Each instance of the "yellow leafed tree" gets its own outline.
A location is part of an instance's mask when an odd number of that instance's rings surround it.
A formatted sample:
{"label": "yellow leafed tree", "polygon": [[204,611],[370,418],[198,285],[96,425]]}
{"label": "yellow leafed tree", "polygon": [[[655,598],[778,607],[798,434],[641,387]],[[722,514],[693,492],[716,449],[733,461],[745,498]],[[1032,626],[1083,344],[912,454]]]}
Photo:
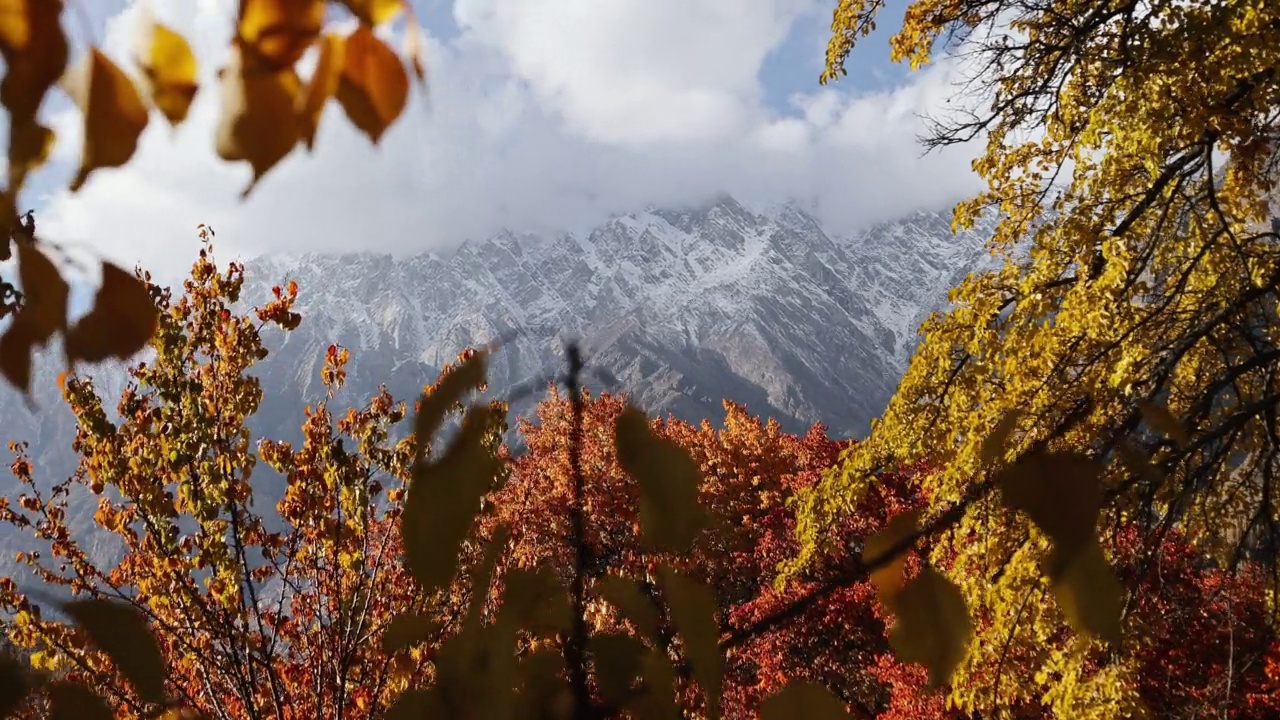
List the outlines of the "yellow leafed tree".
{"label": "yellow leafed tree", "polygon": [[[990,246],[1005,260],[999,270],[969,276],[951,295],[953,307],[926,320],[923,339],[895,396],[865,442],[854,445],[817,491],[804,498],[801,566],[820,546],[828,520],[854,505],[880,469],[927,457],[933,469],[920,477],[932,505],[921,526],[957,557],[949,570],[977,622],[975,639],[952,682],[952,699],[965,709],[1039,698],[1063,717],[1140,715],[1127,649],[1142,641],[1142,630],[1125,623],[1123,642],[1111,652],[1086,641],[1060,642],[1073,591],[1109,580],[1088,545],[1077,566],[1055,565],[1049,536],[1000,499],[995,469],[1047,450],[1101,463],[1102,534],[1117,519],[1138,522],[1153,546],[1171,528],[1179,528],[1226,564],[1251,556],[1274,564],[1280,548],[1279,346],[1280,237],[1273,224],[1280,100],[1280,3],[1252,0],[1173,2],[1126,0],[918,0],[910,4],[892,46],[892,58],[919,67],[943,44],[961,47],[966,63],[978,69],[963,98],[980,98],[960,120],[938,119],[923,142],[935,148],[986,137],[986,148],[972,163],[988,188],[955,208],[954,226],[967,227],[984,212],[1000,213]],[[840,76],[852,45],[872,30],[881,0],[839,0],[823,81]],[[1049,648],[1016,672],[1000,663],[1012,647]],[[1046,576],[1077,584],[1053,600]],[[1004,439],[996,452],[986,439],[995,433]]]}

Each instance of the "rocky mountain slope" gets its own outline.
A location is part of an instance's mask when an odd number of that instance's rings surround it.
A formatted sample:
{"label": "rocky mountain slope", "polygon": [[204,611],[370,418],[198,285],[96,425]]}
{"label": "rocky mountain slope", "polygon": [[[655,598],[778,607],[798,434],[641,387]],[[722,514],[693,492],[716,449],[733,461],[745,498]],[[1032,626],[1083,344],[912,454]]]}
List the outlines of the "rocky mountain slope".
{"label": "rocky mountain slope", "polygon": [[267,388],[287,387],[307,398],[316,398],[324,349],[334,341],[351,349],[350,384],[367,389],[384,379],[396,390],[412,393],[464,347],[510,338],[494,359],[491,382],[497,393],[560,369],[564,338],[579,337],[591,364],[606,369],[649,410],[696,420],[721,415],[720,399],[732,398],[795,429],[821,419],[839,435],[861,435],[884,406],[916,344],[916,329],[927,314],[945,303],[947,290],[985,258],[981,231],[951,236],[948,213],[920,213],[849,238],[832,238],[808,215],[792,204],[764,216],[752,213],[728,197],[692,210],[652,210],[613,219],[585,236],[536,237],[507,234],[464,246],[450,255],[427,254],[402,259],[373,254],[266,259],[250,266],[251,298],[290,278],[299,282],[303,326],[284,343],[286,362],[269,363]]}
{"label": "rocky mountain slope", "polygon": [[[915,214],[849,237],[833,237],[797,205],[785,205],[760,215],[725,197],[692,209],[652,209],[614,218],[587,234],[543,237],[506,233],[444,253],[401,257],[373,253],[263,257],[248,264],[245,302],[265,301],[272,285],[297,280],[303,322],[259,368],[268,399],[254,423],[256,432],[286,439],[296,438],[303,404],[323,397],[319,372],[326,348],[333,342],[351,349],[346,400],[355,405],[384,381],[398,397],[410,398],[463,348],[508,338],[491,365],[491,391],[499,394],[563,369],[562,350],[566,337],[580,339],[590,366],[604,369],[649,411],[694,420],[722,417],[721,398],[732,398],[796,431],[820,419],[838,436],[860,436],[887,402],[917,342],[916,329],[928,313],[945,305],[947,289],[990,259],[983,248],[986,226],[953,237],[947,212]],[[11,388],[0,389],[5,439],[27,440],[39,475],[53,479],[71,471],[73,422],[57,393],[58,350],[50,349],[38,360],[34,382],[39,411],[33,415]],[[122,365],[88,370],[108,396],[114,397],[125,382]],[[540,392],[514,404],[514,413],[528,416]],[[0,480],[6,496],[14,490],[12,480]]]}

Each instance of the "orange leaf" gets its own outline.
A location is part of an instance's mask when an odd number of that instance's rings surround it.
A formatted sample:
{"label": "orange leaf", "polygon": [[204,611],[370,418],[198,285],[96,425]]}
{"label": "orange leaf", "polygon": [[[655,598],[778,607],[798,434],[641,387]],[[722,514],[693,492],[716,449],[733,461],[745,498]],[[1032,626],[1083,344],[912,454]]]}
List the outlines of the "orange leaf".
{"label": "orange leaf", "polygon": [[55,139],[53,131],[32,120],[12,125],[10,132],[9,165],[9,188],[21,188],[28,173],[46,162],[53,147]]}
{"label": "orange leaf", "polygon": [[233,47],[228,65],[221,70],[220,84],[223,114],[217,133],[217,152],[224,160],[248,160],[253,170],[253,180],[241,195],[247,195],[266,172],[287,155],[297,143],[300,131],[294,101],[301,84],[294,70],[271,71],[246,67],[242,53]]}
{"label": "orange leaf", "polygon": [[22,285],[24,301],[12,324],[0,340],[0,370],[11,383],[25,392],[29,392],[32,351],[48,342],[54,333],[65,329],[69,288],[52,262],[31,243],[21,242],[17,244],[20,280]]}
{"label": "orange leaf", "polygon": [[92,49],[85,59],[68,73],[63,82],[64,89],[82,111],[85,120],[84,141],[80,169],[70,186],[71,191],[79,189],[92,171],[99,168],[116,167],[126,164],[136,150],[138,139],[148,123],[149,114],[136,88],[130,80],[116,65],[97,49]]}
{"label": "orange leaf", "polygon": [[11,113],[10,122],[14,125],[33,120],[46,93],[60,78],[68,60],[68,46],[60,21],[63,8],[63,0],[43,0],[39,2],[24,2],[20,0],[4,0],[0,6],[0,54],[4,58],[7,69],[0,87],[0,101]]}
{"label": "orange leaf", "polygon": [[96,296],[94,308],[67,332],[66,351],[69,361],[82,360],[97,362],[110,357],[125,359],[142,349],[154,334],[158,321],[158,311],[143,283],[134,276],[114,265],[104,262],[102,266],[103,281]]}
{"label": "orange leaf", "polygon": [[249,65],[266,65],[264,69],[281,70],[292,67],[320,34],[325,14],[324,0],[241,0],[239,14],[239,39],[250,54]]}
{"label": "orange leaf", "polygon": [[403,111],[407,102],[409,81],[399,57],[376,36],[368,25],[361,25],[347,38],[343,70],[337,89],[337,98],[353,123],[367,134],[375,145],[385,131]]}
{"label": "orange leaf", "polygon": [[298,111],[302,137],[308,149],[312,149],[320,117],[327,102],[335,93],[342,70],[345,45],[343,38],[329,33],[316,41],[320,46],[318,62],[310,80],[303,93],[298,96]]}

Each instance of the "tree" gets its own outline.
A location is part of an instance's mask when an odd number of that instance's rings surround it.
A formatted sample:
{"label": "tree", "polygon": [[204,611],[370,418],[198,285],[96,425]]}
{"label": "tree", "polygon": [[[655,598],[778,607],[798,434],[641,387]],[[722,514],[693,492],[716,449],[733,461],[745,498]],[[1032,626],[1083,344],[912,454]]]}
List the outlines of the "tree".
{"label": "tree", "polygon": [[[764,422],[727,400],[722,428],[670,419],[653,424],[657,433],[686,451],[701,470],[700,501],[711,515],[692,552],[674,557],[647,549],[640,533],[639,488],[620,466],[610,430],[627,406],[619,395],[584,396],[580,461],[589,474],[585,497],[592,576],[654,577],[653,565],[672,563],[715,590],[721,646],[727,646],[723,711],[726,718],[755,717],[763,701],[796,681],[815,682],[827,688],[858,717],[963,719],[967,711],[946,709],[945,695],[928,690],[926,668],[896,660],[887,639],[894,617],[880,601],[859,552],[864,540],[884,530],[888,519],[926,505],[911,479],[928,469],[922,464],[883,474],[854,512],[841,517],[817,562],[780,587],[778,565],[796,553],[795,512],[787,501],[816,486],[839,452],[851,443],[830,440],[819,424],[800,437],[782,432],[776,422]],[[1240,706],[1234,717],[1262,719],[1280,711],[1280,677],[1268,673],[1264,659],[1280,650],[1280,643],[1266,623],[1267,601],[1264,568],[1250,563],[1235,574],[1213,567],[1176,532],[1167,537],[1155,561],[1159,571],[1144,573],[1143,535],[1131,524],[1107,544],[1114,549],[1122,577],[1137,587],[1132,622],[1146,630],[1137,651],[1140,698],[1159,717],[1189,717],[1222,699],[1229,677]],[[566,585],[572,573],[570,450],[572,402],[558,393],[538,405],[536,420],[522,420],[519,429],[529,451],[513,461],[509,483],[493,497],[493,522],[507,524],[512,535],[506,568],[554,567]],[[1072,638],[1061,632],[1039,647],[1009,646],[996,684],[990,671],[977,684],[983,714],[1036,719],[1054,717],[1052,707],[1029,692],[1043,652],[1070,652]],[[784,622],[756,632],[752,626],[792,607],[796,600],[831,580],[850,576],[859,578]],[[644,634],[606,607],[592,608],[595,632]],[[945,548],[932,556],[948,570],[960,555]],[[684,705],[692,713],[702,710],[697,692],[684,692]],[[906,562],[906,576],[919,574],[920,556]],[[980,633],[992,621],[978,618]]]}
{"label": "tree", "polygon": [[[975,69],[965,96],[981,98],[967,113],[937,120],[925,142],[935,148],[985,136],[985,151],[973,162],[988,190],[956,207],[954,224],[967,227],[983,211],[1000,213],[990,246],[1005,258],[1001,269],[972,275],[951,293],[955,306],[923,323],[924,338],[892,401],[866,441],[849,448],[833,476],[806,499],[799,530],[804,542],[793,569],[810,559],[828,522],[873,487],[877,469],[925,458],[931,468],[917,479],[930,503],[923,531],[959,548],[953,576],[973,617],[991,619],[976,637],[953,685],[952,699],[963,709],[977,709],[1008,644],[1033,650],[1063,631],[1062,615],[1052,602],[1021,603],[1043,589],[1042,561],[1063,609],[1077,556],[1051,555],[1062,541],[1022,503],[999,503],[994,492],[1019,468],[1076,468],[1085,488],[1097,463],[1104,535],[1133,523],[1141,537],[1143,577],[1174,531],[1230,568],[1252,556],[1265,561],[1275,586],[1280,510],[1274,501],[1280,464],[1275,419],[1280,383],[1276,304],[1280,277],[1280,234],[1267,221],[1275,191],[1276,113],[1280,106],[1280,7],[1264,3],[1073,3],[916,0],[892,42],[893,58],[921,66],[944,36]],[[1010,698],[1043,695],[1055,710],[1076,717],[1135,711],[1143,695],[1143,664],[1135,659],[1144,633],[1119,601],[1104,623],[1123,617],[1131,632],[1112,657],[1097,645],[1041,658],[1028,686],[1000,685]],[[839,75],[851,46],[873,26],[882,2],[839,0],[824,81]],[[1106,563],[1089,549],[1092,576],[1105,584]],[[1242,707],[1237,694],[1216,699],[1215,712]],[[1091,510],[1077,524],[1092,529]]]}
{"label": "tree", "polygon": [[[58,333],[67,334],[67,361],[128,358],[143,347],[156,325],[146,306],[112,301],[117,294],[138,294],[128,274],[104,264],[104,274],[114,274],[112,289],[99,299],[98,310],[69,330],[66,319],[66,283],[44,254],[31,248],[37,240],[32,213],[19,217],[15,206],[28,174],[48,161],[55,139],[54,131],[42,124],[39,111],[45,97],[57,84],[84,114],[82,164],[69,189],[77,191],[94,171],[127,165],[154,109],[174,128],[184,121],[198,88],[198,61],[184,37],[152,19],[142,33],[131,67],[124,68],[92,46],[70,67],[71,49],[61,22],[63,0],[5,2],[0,28],[0,54],[7,69],[0,87],[0,103],[9,113],[8,184],[0,193],[0,261],[9,259],[17,247],[21,293],[10,281],[0,278],[0,319],[23,308],[0,343],[0,370],[11,384],[27,391],[30,352]],[[312,151],[320,118],[330,98],[336,100],[352,123],[376,143],[406,107],[410,82],[401,57],[374,33],[405,15],[406,55],[424,88],[423,41],[410,3],[400,0],[241,0],[229,58],[218,78],[223,113],[215,133],[217,152],[225,161],[248,161],[254,176],[244,195],[274,166],[300,144]],[[337,11],[355,16],[357,27],[345,37],[325,30],[326,21]],[[304,83],[295,66],[314,47],[317,65]]]}
{"label": "tree", "polygon": [[[245,423],[261,403],[264,391],[250,371],[268,354],[264,337],[272,329],[288,333],[302,318],[291,309],[299,289],[291,282],[259,309],[242,310],[238,301],[245,269],[236,263],[219,272],[207,244],[178,297],[142,278],[160,319],[148,358],[134,365],[114,419],[88,376],[66,377],[63,391],[79,423],[74,449],[82,459],[74,476],[42,493],[18,444],[12,470],[24,489],[15,502],[0,501],[0,519],[50,548],[20,555],[48,585],[60,586],[80,601],[113,599],[153,629],[166,673],[144,688],[121,681],[137,677],[97,638],[54,614],[9,579],[0,582],[0,606],[13,617],[3,628],[16,646],[29,652],[32,666],[95,690],[119,712],[142,717],[167,697],[212,719],[379,717],[403,690],[431,679],[430,652],[452,631],[469,601],[468,567],[478,548],[463,548],[463,571],[452,585],[432,594],[418,592],[400,561],[400,501],[415,455],[414,439],[398,429],[407,408],[382,389],[364,406],[336,415],[329,404],[344,382],[347,350],[330,346],[323,372],[329,395],[302,412],[302,446],[265,439],[254,444]],[[97,565],[86,550],[88,538],[66,524],[67,500],[79,491],[99,495],[96,525],[121,540],[124,554],[114,566]],[[255,508],[251,475],[260,462],[279,475],[285,491],[276,508]],[[486,447],[496,455],[504,427],[495,424],[486,434]],[[393,617],[431,616],[430,629]]]}
{"label": "tree", "polygon": [[[591,398],[585,394],[580,462],[588,477],[583,505],[587,512],[591,579],[636,577],[661,605],[657,568],[666,563],[715,590],[717,634],[725,636],[788,602],[796,592],[778,593],[771,588],[780,562],[792,548],[791,511],[784,502],[798,490],[814,484],[846,443],[833,441],[818,424],[802,437],[785,433],[775,421],[763,422],[728,400],[722,430],[705,421],[697,426],[673,419],[653,422],[655,433],[688,453],[702,473],[697,495],[710,516],[689,553],[659,552],[643,539],[645,512],[640,505],[641,489],[620,464],[611,430],[627,407],[623,397],[607,394]],[[753,716],[763,699],[797,678],[829,684],[846,703],[873,707],[879,691],[865,661],[887,650],[883,624],[864,576],[863,584],[804,614],[798,621],[775,631],[749,636],[726,657],[723,713],[727,717]],[[494,519],[511,527],[510,567],[553,566],[567,585],[574,568],[568,509],[572,504],[570,448],[573,402],[556,393],[537,406],[537,422],[522,419],[518,428],[529,450],[513,462],[509,483],[493,497]],[[848,521],[842,530],[849,539],[877,530],[891,509],[910,505],[886,488],[883,504]],[[642,640],[646,633],[607,603],[590,608],[595,633],[627,632]],[[684,666],[682,701],[688,712],[706,712],[700,694]],[[857,557],[838,551],[825,573],[859,563]],[[824,577],[824,569],[814,568],[814,583]]]}

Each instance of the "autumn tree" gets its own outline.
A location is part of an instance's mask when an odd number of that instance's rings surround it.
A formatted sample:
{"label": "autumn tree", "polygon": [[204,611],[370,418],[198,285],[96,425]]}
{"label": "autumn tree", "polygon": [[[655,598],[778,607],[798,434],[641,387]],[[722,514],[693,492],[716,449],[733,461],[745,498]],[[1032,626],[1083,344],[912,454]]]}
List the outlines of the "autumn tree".
{"label": "autumn tree", "polygon": [[[840,517],[823,552],[796,578],[781,577],[777,567],[797,553],[796,512],[789,500],[813,488],[848,442],[832,441],[818,425],[799,437],[750,415],[744,407],[727,401],[722,427],[674,420],[654,421],[655,431],[688,453],[701,471],[700,499],[710,516],[691,552],[674,557],[647,547],[637,528],[642,519],[638,488],[619,464],[610,429],[627,406],[621,396],[585,396],[579,461],[589,474],[585,502],[593,577],[652,577],[651,565],[670,561],[715,590],[720,646],[725,650],[724,717],[755,717],[765,699],[800,680],[827,687],[856,717],[960,719],[969,712],[946,707],[946,695],[929,689],[926,667],[897,660],[888,639],[893,620],[861,558],[866,540],[886,530],[887,521],[926,506],[911,478],[929,469],[920,463],[881,476],[855,511]],[[1146,705],[1161,717],[1192,716],[1222,696],[1229,676],[1241,705],[1236,717],[1262,719],[1280,711],[1280,679],[1262,663],[1242,659],[1273,657],[1280,645],[1266,623],[1266,587],[1261,566],[1249,564],[1238,574],[1215,568],[1176,533],[1167,538],[1156,560],[1159,570],[1142,576],[1142,535],[1133,524],[1107,543],[1116,553],[1120,574],[1138,588],[1132,616],[1146,631],[1136,656],[1141,668],[1139,691]],[[536,417],[518,425],[529,451],[513,461],[510,482],[494,497],[494,521],[507,523],[511,531],[510,567],[534,567],[549,562],[567,583],[574,563],[567,518],[572,504],[570,446],[573,404],[561,394],[539,404]],[[1070,651],[1070,636],[1061,632],[1038,648],[1008,647],[998,683],[988,674],[981,689],[1001,697],[1001,683],[1028,684],[1039,667],[1037,653]],[[981,712],[1024,718],[1053,718],[1052,708],[1035,697],[997,703],[984,698]],[[636,630],[607,605],[592,609],[596,630],[608,633]],[[795,613],[798,601],[834,581],[840,588]],[[959,554],[946,546],[932,557],[947,570]],[[685,690],[683,703],[689,712],[701,711],[698,693]],[[908,557],[903,577],[919,573],[921,556]],[[1197,629],[1192,641],[1184,636],[1189,627]],[[980,633],[991,621],[977,618]]]}
{"label": "autumn tree", "polygon": [[[268,171],[300,145],[312,151],[319,120],[330,99],[336,100],[352,124],[376,144],[404,110],[411,89],[406,60],[425,89],[422,34],[410,2],[402,0],[240,0],[228,61],[219,71],[217,91],[222,112],[213,141],[222,160],[249,163],[253,178],[243,193],[247,195]],[[76,192],[95,171],[127,165],[155,111],[173,128],[184,122],[199,87],[198,61],[185,37],[148,16],[131,57],[113,59],[95,47],[73,48],[63,26],[64,0],[13,0],[0,8],[0,53],[5,65],[0,101],[9,116],[7,183],[0,191],[0,262],[37,238],[31,212],[18,216],[17,203],[28,175],[47,161],[57,138],[39,114],[46,96],[56,88],[77,106],[84,120],[80,166],[69,188]],[[22,296],[36,301],[25,322],[16,322],[5,336],[23,348],[43,344],[54,332],[65,331],[65,320],[55,323],[59,304],[65,305],[65,284],[54,267],[30,267],[32,255],[18,252],[20,288],[0,277],[0,319],[18,310]],[[404,59],[375,33],[404,17]],[[11,367],[20,351],[0,347],[1,368],[10,383],[26,390],[26,379]],[[133,318],[122,310],[106,312],[94,324],[128,328]],[[332,31],[332,20],[346,16],[357,20],[353,31],[343,35]],[[314,68],[304,80],[296,69],[309,51],[314,53]]]}
{"label": "autumn tree", "polygon": [[[924,338],[892,401],[868,439],[845,452],[838,471],[805,499],[797,569],[817,553],[827,525],[868,493],[880,469],[928,458],[917,483],[930,501],[919,527],[896,538],[908,542],[925,534],[958,551],[949,575],[959,587],[937,595],[984,622],[969,648],[944,662],[959,665],[950,699],[963,710],[1042,698],[1061,716],[1105,717],[1161,711],[1143,705],[1148,667],[1139,659],[1148,631],[1137,618],[1141,602],[1121,596],[1110,560],[1089,536],[1115,534],[1133,522],[1142,559],[1126,586],[1158,569],[1164,539],[1176,536],[1230,568],[1253,556],[1266,561],[1274,587],[1278,538],[1276,410],[1280,394],[1276,311],[1280,281],[1280,238],[1269,218],[1275,211],[1276,117],[1280,104],[1280,6],[1274,3],[1002,2],[916,0],[891,43],[893,58],[921,67],[943,41],[963,55],[972,107],[936,120],[924,142],[932,148],[984,139],[975,167],[988,189],[956,207],[954,225],[964,227],[985,211],[999,213],[990,246],[1005,259],[1000,269],[971,275],[952,292],[953,306],[923,323]],[[823,81],[839,76],[853,43],[872,29],[883,2],[839,0]],[[1063,631],[1065,619],[1086,634],[1111,640],[1111,649],[1083,640],[1064,651],[1038,655],[1022,682],[993,683],[1010,648],[1036,649]],[[1244,695],[1232,692],[1207,700],[1216,714],[1242,711]],[[1236,689],[1242,668],[1265,663],[1256,653],[1224,668]],[[966,638],[941,624],[930,631]]]}
{"label": "autumn tree", "polygon": [[[22,494],[0,502],[0,520],[49,548],[20,554],[38,578],[73,598],[67,606],[50,605],[48,590],[21,588],[11,579],[0,580],[0,604],[10,617],[3,630],[35,667],[62,679],[46,687],[46,699],[67,702],[76,687],[91,688],[115,711],[142,718],[169,701],[213,718],[360,718],[381,716],[403,690],[431,680],[430,651],[451,631],[468,602],[467,572],[477,546],[460,548],[462,570],[455,582],[433,594],[420,592],[401,563],[400,518],[404,489],[417,449],[403,422],[411,410],[381,389],[364,406],[341,412],[330,407],[345,378],[346,349],[330,346],[322,375],[329,394],[301,411],[302,445],[252,438],[246,425],[265,394],[252,368],[268,355],[270,333],[286,333],[302,319],[292,308],[299,289],[291,282],[260,307],[245,310],[239,298],[245,268],[235,263],[220,271],[206,244],[178,295],[142,279],[160,320],[146,358],[130,368],[130,382],[112,412],[89,376],[67,376],[63,392],[79,423],[74,447],[81,460],[75,475],[42,492],[19,443],[12,467]],[[124,554],[112,565],[97,564],[87,551],[85,529],[68,526],[67,501],[88,493],[99,495],[95,524],[120,540]],[[156,647],[134,642],[134,659],[124,661],[102,633],[123,622],[152,630]],[[282,482],[284,495],[275,508],[255,506],[254,482]],[[499,421],[485,429],[483,445],[496,458],[504,426]],[[430,615],[430,628],[406,619]]]}

